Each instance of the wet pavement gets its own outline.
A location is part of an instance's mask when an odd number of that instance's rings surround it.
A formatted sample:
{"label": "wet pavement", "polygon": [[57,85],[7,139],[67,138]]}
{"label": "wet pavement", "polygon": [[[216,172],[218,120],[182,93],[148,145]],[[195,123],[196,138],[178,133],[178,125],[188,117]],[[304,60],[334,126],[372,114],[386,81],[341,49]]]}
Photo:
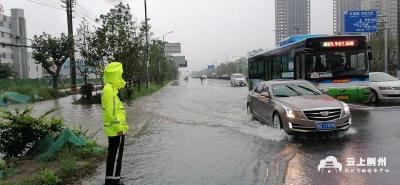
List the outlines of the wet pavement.
{"label": "wet pavement", "polygon": [[[289,136],[282,131],[278,131],[251,119],[246,112],[246,104],[247,88],[231,88],[228,81],[209,80],[203,83],[198,79],[191,79],[166,87],[153,95],[127,103],[128,121],[132,129],[127,135],[124,152],[122,177],[125,184],[150,185],[168,184],[179,185],[223,185],[286,184],[399,184],[400,180],[400,114],[400,107],[382,107],[352,106],[353,126],[347,133],[339,135],[303,135]],[[72,123],[79,124],[94,131],[102,129],[99,105],[71,105],[70,101],[78,97],[68,97],[63,99],[37,103],[34,107],[44,108],[55,104],[59,109],[57,114],[67,119]],[[341,172],[330,171],[318,172],[319,162],[329,156],[334,156],[343,167]],[[103,163],[93,175],[82,181],[83,185],[98,185],[103,183],[105,167]],[[386,158],[386,165],[362,166],[347,166],[348,158],[354,158],[357,165],[362,157],[361,165],[366,164],[366,158]],[[104,145],[105,139],[101,132],[96,136]],[[142,130],[139,135],[134,136],[134,130]]]}
{"label": "wet pavement", "polygon": [[[187,82],[182,80],[179,84],[169,86],[158,93],[131,103],[131,109],[128,113],[140,112],[138,119],[130,115],[128,120],[135,125],[145,123],[146,127],[137,137],[127,137],[122,174],[125,184],[154,185],[162,184],[193,185],[213,184],[241,185],[264,184],[398,184],[400,168],[400,107],[376,107],[352,106],[353,126],[347,133],[340,135],[308,135],[288,136],[283,132],[275,130],[252,119],[246,112],[246,96],[248,92],[246,88],[232,88],[227,81],[209,80],[203,83],[196,79],[192,79]],[[321,160],[334,155],[344,168],[338,173],[318,172],[318,166]],[[347,158],[355,158],[356,165],[361,162],[359,157],[363,158],[360,165],[366,164],[366,158],[386,158],[386,166],[376,164],[375,166],[347,166]],[[104,165],[101,165],[93,177],[84,180],[81,184],[102,184],[104,177]]]}

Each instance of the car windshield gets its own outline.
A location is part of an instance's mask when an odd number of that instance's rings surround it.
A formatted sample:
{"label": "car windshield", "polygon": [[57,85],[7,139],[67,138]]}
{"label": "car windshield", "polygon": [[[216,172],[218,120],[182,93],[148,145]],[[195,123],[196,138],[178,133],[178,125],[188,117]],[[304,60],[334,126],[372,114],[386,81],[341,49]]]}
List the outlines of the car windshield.
{"label": "car windshield", "polygon": [[380,82],[393,81],[397,81],[398,79],[386,73],[370,73],[369,78],[370,81],[373,82]]}
{"label": "car windshield", "polygon": [[234,78],[244,78],[244,76],[242,75],[234,75],[233,74]]}
{"label": "car windshield", "polygon": [[366,61],[366,54],[362,51],[330,51],[332,52],[314,53],[309,57],[306,66],[307,78],[311,79],[322,78],[328,78],[345,76],[350,75],[356,75],[361,73],[365,73],[367,68]]}
{"label": "car windshield", "polygon": [[311,95],[322,95],[323,93],[317,88],[313,85],[309,83],[290,83],[286,84],[281,84],[272,86],[272,91],[274,96],[277,97],[290,97],[294,96]]}

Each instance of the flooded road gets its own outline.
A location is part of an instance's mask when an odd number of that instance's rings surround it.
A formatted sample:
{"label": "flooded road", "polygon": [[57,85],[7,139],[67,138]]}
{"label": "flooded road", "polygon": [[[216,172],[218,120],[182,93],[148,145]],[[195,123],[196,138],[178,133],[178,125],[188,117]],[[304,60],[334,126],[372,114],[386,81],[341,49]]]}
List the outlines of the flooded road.
{"label": "flooded road", "polygon": [[[225,81],[209,80],[203,84],[197,79],[192,79],[187,82],[182,81],[177,85],[172,85],[153,95],[130,103],[128,110],[129,122],[134,125],[147,125],[137,137],[127,137],[123,166],[122,178],[126,184],[153,185],[163,184],[192,185],[214,184],[241,185],[266,184],[398,184],[400,168],[400,120],[399,108],[379,107],[375,108],[363,107],[356,107],[352,108],[353,120],[353,127],[343,136],[311,135],[288,136],[283,132],[274,130],[253,120],[246,112],[246,96],[248,92],[246,88],[231,88],[229,83]],[[333,155],[342,165],[342,171],[336,173],[318,172],[318,166],[321,160]],[[84,180],[81,184],[90,185],[101,184],[104,179],[105,165],[101,165],[93,177]],[[366,166],[366,158],[386,158],[386,165]],[[355,158],[355,167],[347,166],[347,158]],[[379,172],[374,172],[375,167]],[[370,168],[372,173],[367,173]],[[382,167],[383,172],[379,171]]]}
{"label": "flooded road", "polygon": [[[305,135],[289,136],[282,131],[278,131],[251,119],[246,112],[246,104],[247,88],[231,88],[228,81],[209,80],[203,83],[198,79],[191,79],[187,82],[182,80],[178,85],[170,85],[152,95],[126,104],[128,119],[131,129],[126,138],[122,175],[125,184],[150,185],[168,184],[179,185],[212,185],[305,184],[397,184],[400,180],[400,107],[374,107],[352,106],[353,126],[346,134],[340,136],[324,135]],[[70,122],[90,129],[93,133],[102,129],[100,105],[70,105],[71,100],[79,97],[70,96],[62,99],[37,103],[34,107],[43,109],[55,105],[59,108],[57,115],[62,116]],[[318,166],[327,156],[334,156],[343,167],[336,174],[335,167],[319,173]],[[99,167],[94,175],[82,181],[83,185],[98,185],[103,183],[105,168],[104,164]],[[106,142],[101,131],[97,136],[101,144]],[[367,167],[367,158],[376,158],[374,166],[370,161]],[[133,136],[136,130],[142,130],[139,135]],[[354,167],[350,164],[354,159]]]}

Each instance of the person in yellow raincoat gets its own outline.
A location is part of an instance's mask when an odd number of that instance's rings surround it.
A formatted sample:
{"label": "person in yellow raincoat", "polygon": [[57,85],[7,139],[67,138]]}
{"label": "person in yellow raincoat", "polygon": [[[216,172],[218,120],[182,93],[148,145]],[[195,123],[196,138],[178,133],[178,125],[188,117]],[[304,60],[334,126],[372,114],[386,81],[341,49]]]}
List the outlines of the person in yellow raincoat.
{"label": "person in yellow raincoat", "polygon": [[126,114],[125,109],[123,105],[118,96],[119,89],[125,87],[126,83],[123,79],[122,76],[123,71],[122,64],[118,62],[112,62],[105,67],[104,74],[104,87],[102,92],[101,99],[103,114],[104,132],[108,139],[108,154],[107,159],[106,170],[105,185],[118,185],[122,184],[120,177],[125,135],[128,130],[128,126],[126,122]]}

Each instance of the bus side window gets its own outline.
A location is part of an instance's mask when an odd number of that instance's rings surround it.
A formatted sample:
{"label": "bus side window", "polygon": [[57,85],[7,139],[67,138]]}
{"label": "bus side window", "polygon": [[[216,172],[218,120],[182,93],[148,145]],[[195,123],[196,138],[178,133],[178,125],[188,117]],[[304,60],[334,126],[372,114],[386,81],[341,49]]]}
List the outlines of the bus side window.
{"label": "bus side window", "polygon": [[265,75],[264,70],[265,69],[264,66],[265,61],[264,59],[260,59],[259,61],[258,59],[257,66],[257,78],[259,79],[263,79]]}
{"label": "bus side window", "polygon": [[295,64],[296,78],[299,79],[305,79],[305,75],[304,77],[305,71],[305,62],[304,64],[305,58],[305,54],[303,53],[298,52],[297,54],[296,52],[295,59]]}
{"label": "bus side window", "polygon": [[250,66],[249,73],[249,78],[251,79],[255,78],[255,76],[257,68],[256,62],[253,60],[249,60],[249,68]]}
{"label": "bus side window", "polygon": [[273,68],[272,77],[274,79],[280,79],[281,77],[282,71],[281,58],[280,56],[276,56],[275,58],[274,56],[272,67]]}
{"label": "bus side window", "polygon": [[272,58],[266,58],[265,61],[265,71],[264,69],[265,73],[265,79],[266,81],[271,80],[271,72]]}

